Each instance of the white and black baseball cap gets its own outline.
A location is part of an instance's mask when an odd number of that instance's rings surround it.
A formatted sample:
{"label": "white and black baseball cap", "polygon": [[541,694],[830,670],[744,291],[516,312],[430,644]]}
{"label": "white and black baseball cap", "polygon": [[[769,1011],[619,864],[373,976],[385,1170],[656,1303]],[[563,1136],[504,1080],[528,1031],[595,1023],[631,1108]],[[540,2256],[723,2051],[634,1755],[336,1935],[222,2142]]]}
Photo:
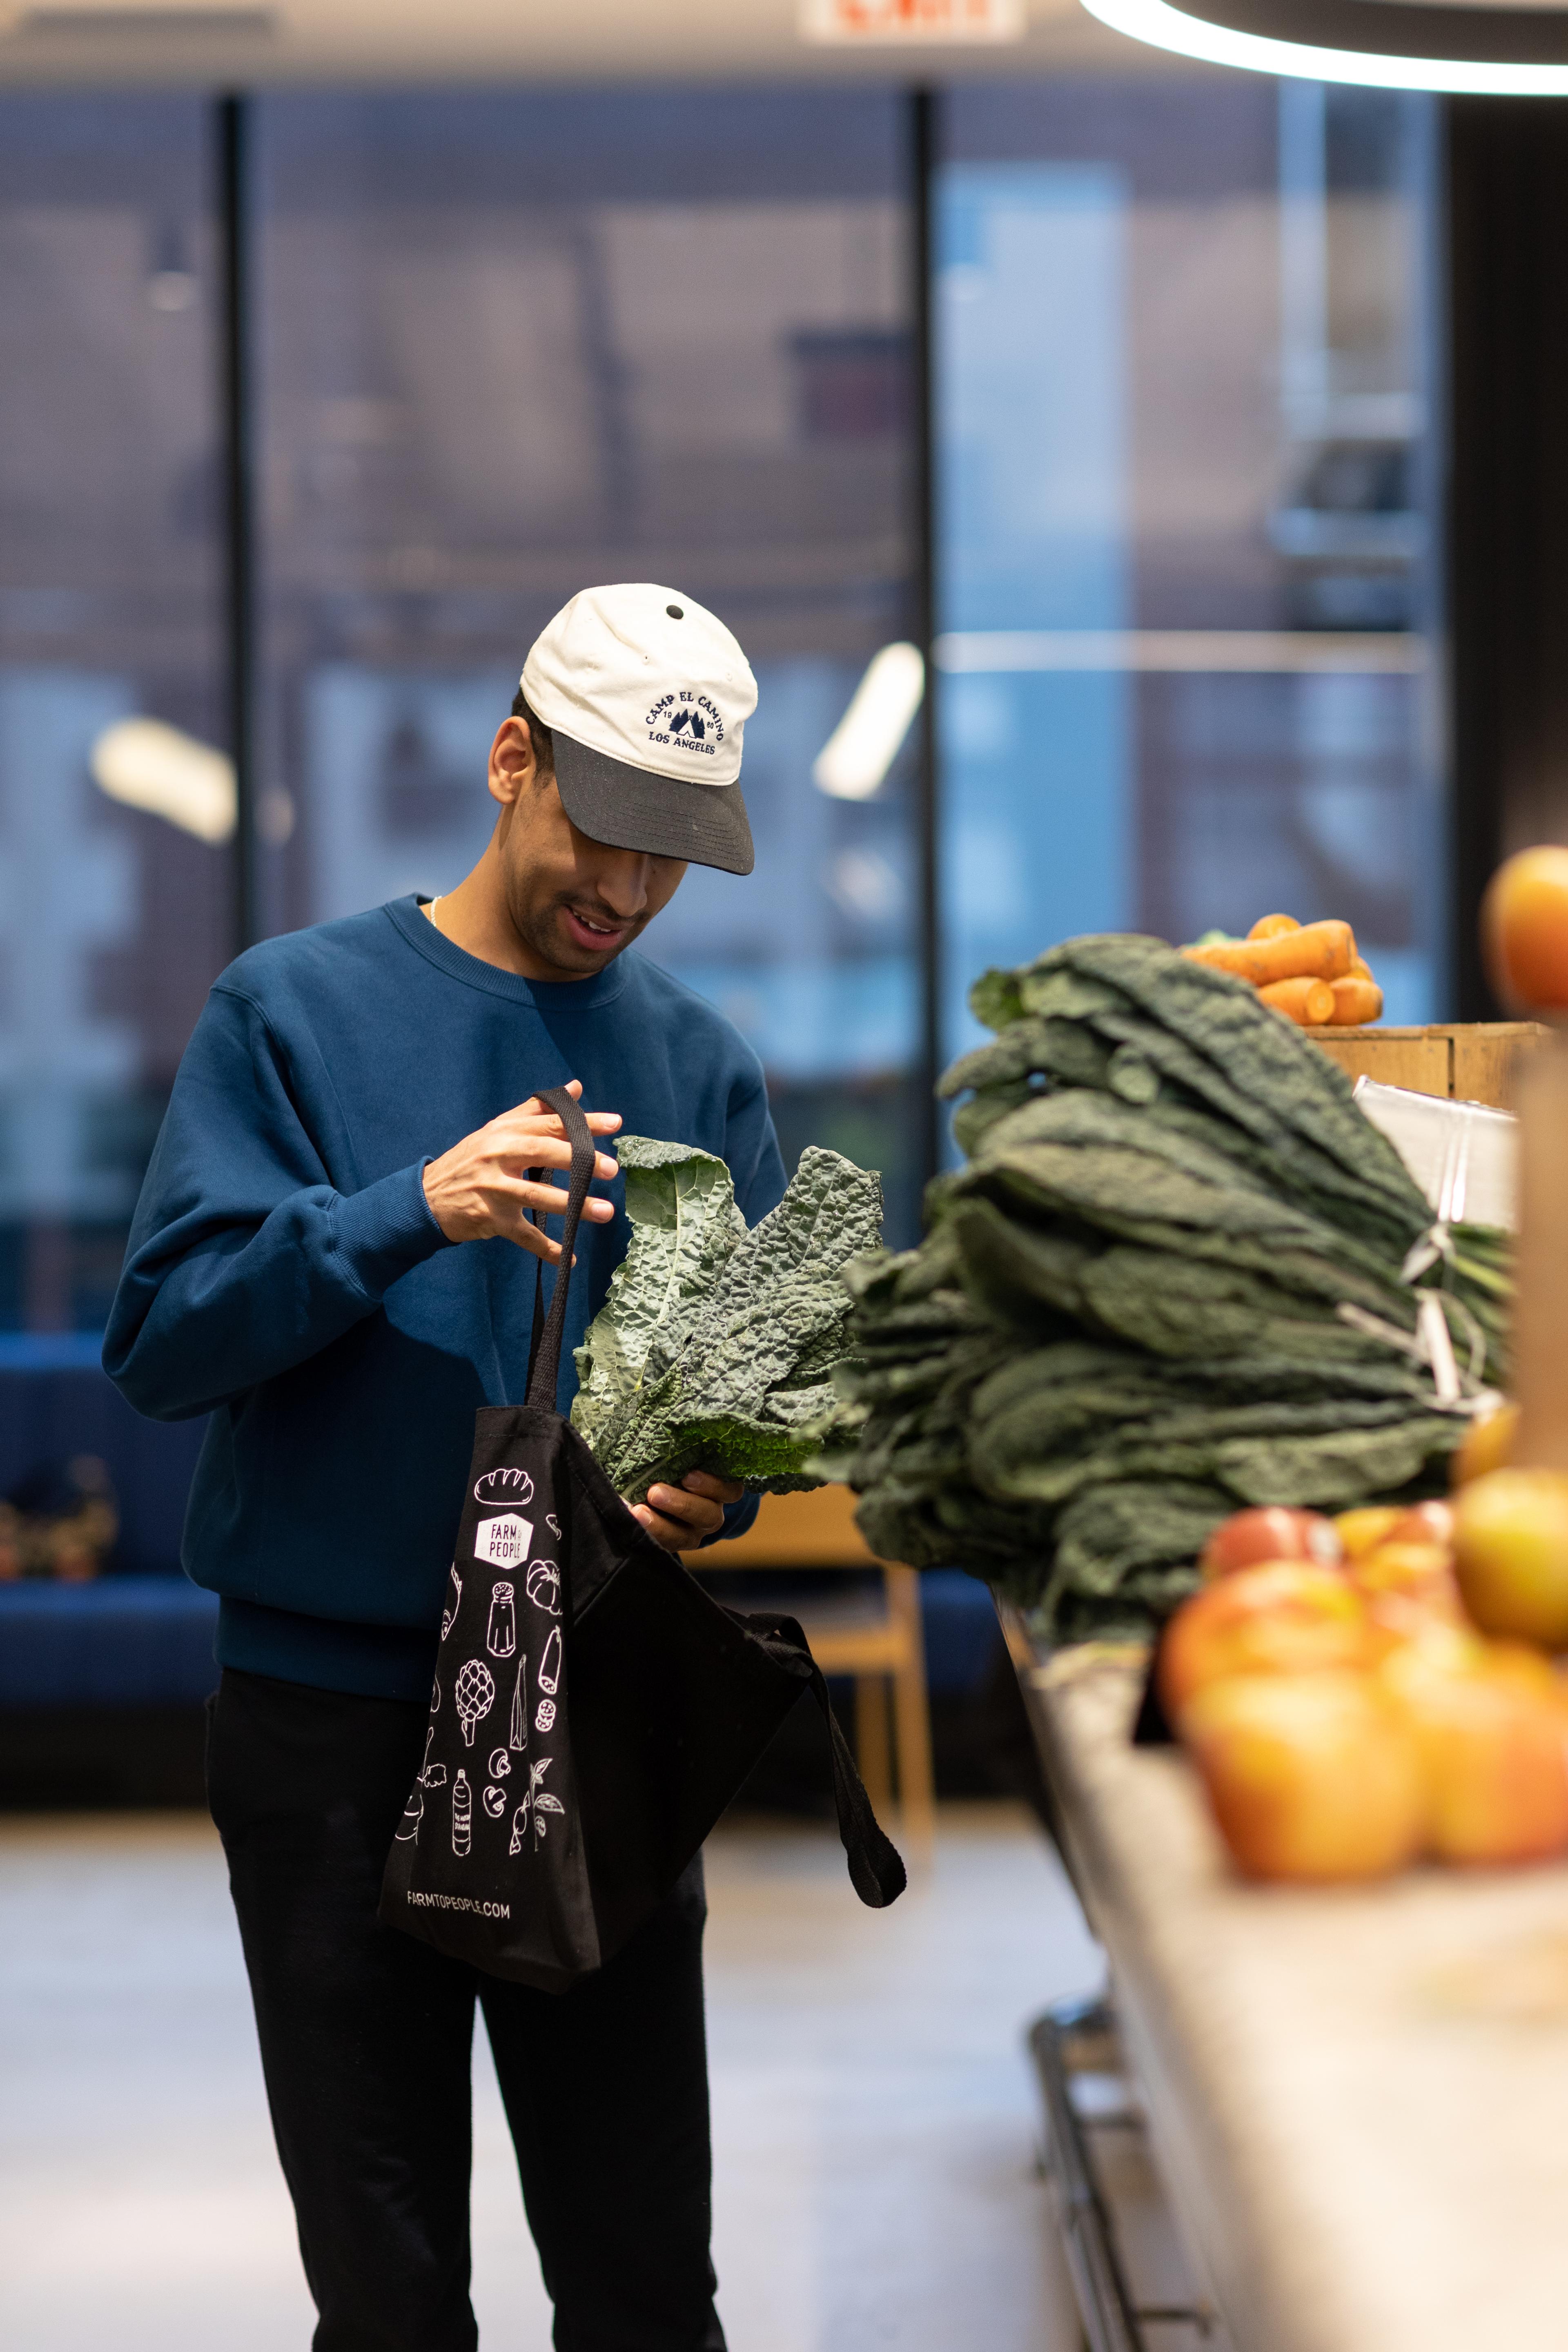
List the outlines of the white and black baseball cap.
{"label": "white and black baseball cap", "polygon": [[740,644],[717,617],[680,592],[647,583],[582,590],[555,615],[530,649],[520,683],[527,703],[553,736],[555,776],[561,801],[574,824],[597,842],[747,875],[755,864],[752,841],[739,783],[744,721],[757,706],[757,686]]}

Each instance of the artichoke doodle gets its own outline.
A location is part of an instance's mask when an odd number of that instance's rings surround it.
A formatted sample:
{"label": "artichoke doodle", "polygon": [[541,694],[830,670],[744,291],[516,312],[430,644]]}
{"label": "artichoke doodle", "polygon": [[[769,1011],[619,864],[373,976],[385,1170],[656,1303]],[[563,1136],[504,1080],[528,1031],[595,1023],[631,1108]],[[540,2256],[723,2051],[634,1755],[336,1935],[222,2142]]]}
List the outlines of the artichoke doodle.
{"label": "artichoke doodle", "polygon": [[454,1687],[454,1696],[466,1747],[473,1747],[476,1727],[493,1704],[496,1693],[493,1676],[481,1660],[469,1659],[460,1670]]}

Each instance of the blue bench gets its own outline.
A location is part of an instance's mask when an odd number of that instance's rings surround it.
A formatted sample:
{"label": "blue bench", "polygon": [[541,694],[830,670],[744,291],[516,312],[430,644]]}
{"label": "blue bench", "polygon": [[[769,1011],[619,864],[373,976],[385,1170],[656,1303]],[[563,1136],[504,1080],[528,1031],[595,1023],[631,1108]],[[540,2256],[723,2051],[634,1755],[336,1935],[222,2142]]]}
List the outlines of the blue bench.
{"label": "blue bench", "polygon": [[[215,1685],[216,1598],[188,1582],[178,1569],[185,1499],[205,1423],[155,1423],[135,1414],[100,1370],[96,1337],[65,1334],[59,1339],[0,1339],[0,1494],[42,1465],[89,1453],[106,1462],[120,1503],[121,1534],[100,1580],[84,1585],[58,1585],[34,1580],[0,1586],[0,1708],[195,1706]],[[933,1694],[964,1695],[984,1685],[1000,1639],[988,1590],[958,1570],[930,1571],[921,1580],[929,1685]]]}
{"label": "blue bench", "polygon": [[0,1585],[0,1707],[15,1708],[197,1706],[216,1683],[213,1650],[217,1602],[180,1573],[179,1549],[186,1496],[205,1427],[203,1421],[157,1424],[140,1417],[126,1404],[100,1370],[96,1335],[0,1338],[0,1494],[39,1468],[89,1454],[105,1461],[119,1501],[120,1534],[100,1580],[78,1586],[33,1581]]}

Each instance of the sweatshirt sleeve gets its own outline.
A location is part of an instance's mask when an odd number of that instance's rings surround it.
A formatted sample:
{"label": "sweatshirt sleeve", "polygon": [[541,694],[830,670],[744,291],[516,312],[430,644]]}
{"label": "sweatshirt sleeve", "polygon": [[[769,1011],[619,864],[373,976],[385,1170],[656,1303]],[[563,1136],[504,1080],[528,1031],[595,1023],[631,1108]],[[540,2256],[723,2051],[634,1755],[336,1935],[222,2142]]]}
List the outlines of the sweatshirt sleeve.
{"label": "sweatshirt sleeve", "polygon": [[211,993],[180,1067],[141,1195],[105,1338],[103,1367],[134,1409],[153,1419],[174,1420],[196,1415],[310,1358],[372,1312],[399,1276],[447,1244],[424,1198],[422,1160],[348,1194],[336,1191],[295,1105],[285,1056],[259,1009],[247,998],[220,985]]}
{"label": "sweatshirt sleeve", "polygon": [[753,1070],[732,1092],[727,1116],[724,1157],[731,1170],[736,1200],[750,1225],[754,1225],[782,1201],[786,1186],[783,1159],[767,1099],[764,1076],[760,1063],[753,1063]]}

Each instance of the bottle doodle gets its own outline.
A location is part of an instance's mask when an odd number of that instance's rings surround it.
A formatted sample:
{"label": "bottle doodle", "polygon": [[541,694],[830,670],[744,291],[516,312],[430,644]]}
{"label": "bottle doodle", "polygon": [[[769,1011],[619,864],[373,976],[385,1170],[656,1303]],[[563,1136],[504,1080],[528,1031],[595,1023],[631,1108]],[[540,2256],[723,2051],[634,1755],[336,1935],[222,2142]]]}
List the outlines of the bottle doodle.
{"label": "bottle doodle", "polygon": [[471,1844],[472,1797],[465,1770],[459,1768],[453,1788],[452,1825],[452,1843],[454,1854],[461,1858],[468,1854]]}

